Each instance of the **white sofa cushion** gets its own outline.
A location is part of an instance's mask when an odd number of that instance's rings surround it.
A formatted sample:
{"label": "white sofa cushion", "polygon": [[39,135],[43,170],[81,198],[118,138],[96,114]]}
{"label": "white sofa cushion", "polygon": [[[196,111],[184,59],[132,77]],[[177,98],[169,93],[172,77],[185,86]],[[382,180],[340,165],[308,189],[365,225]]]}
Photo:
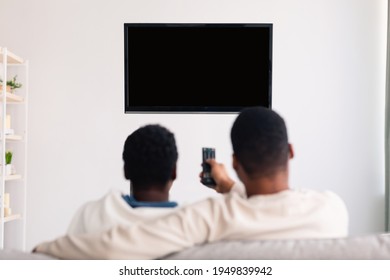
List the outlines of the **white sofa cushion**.
{"label": "white sofa cushion", "polygon": [[[247,260],[275,260],[279,259],[284,260],[290,259],[305,260],[331,259],[338,260],[348,259],[352,260],[377,259],[390,259],[390,234],[375,234],[377,235],[358,236],[345,238],[323,239],[278,240],[242,241],[244,240],[230,241],[222,241],[200,245],[166,256],[161,259],[176,259],[187,260],[196,259],[200,260],[204,259],[209,260],[232,260],[236,259]],[[0,260],[27,260],[42,259],[47,260],[55,258],[42,254],[35,254],[13,250],[0,250]]]}
{"label": "white sofa cushion", "polygon": [[253,259],[257,260],[266,259],[270,260],[275,259],[297,259],[301,260],[320,259],[356,259],[390,259],[390,234],[378,234],[372,235],[343,238],[321,239],[283,240],[251,241],[245,241],[241,240],[233,241],[222,241],[206,244],[196,246],[177,253],[166,256],[162,259],[208,259],[212,260],[231,259]]}

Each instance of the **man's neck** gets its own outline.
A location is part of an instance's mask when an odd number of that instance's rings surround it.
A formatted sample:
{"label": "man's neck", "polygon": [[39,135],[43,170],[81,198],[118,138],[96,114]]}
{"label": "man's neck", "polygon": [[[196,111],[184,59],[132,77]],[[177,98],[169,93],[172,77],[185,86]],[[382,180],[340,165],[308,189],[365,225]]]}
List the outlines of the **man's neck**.
{"label": "man's neck", "polygon": [[289,189],[288,178],[288,172],[280,172],[272,176],[266,176],[248,180],[244,183],[246,188],[247,196],[249,197],[255,195],[260,195],[273,194]]}
{"label": "man's neck", "polygon": [[137,201],[152,202],[164,202],[169,201],[169,194],[163,191],[159,190],[136,191],[134,189],[132,194]]}

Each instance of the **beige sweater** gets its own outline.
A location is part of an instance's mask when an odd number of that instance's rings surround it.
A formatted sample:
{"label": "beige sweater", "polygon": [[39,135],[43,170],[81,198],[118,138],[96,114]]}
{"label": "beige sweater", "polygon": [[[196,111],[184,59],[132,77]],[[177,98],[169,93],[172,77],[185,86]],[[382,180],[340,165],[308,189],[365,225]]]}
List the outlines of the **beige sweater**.
{"label": "beige sweater", "polygon": [[194,245],[221,240],[293,239],[302,238],[322,238],[345,237],[348,231],[348,216],[346,207],[342,200],[334,193],[328,191],[318,192],[320,191],[290,189],[275,194],[267,195],[258,195],[247,198],[240,196],[235,192],[215,198],[211,198],[186,206],[163,217],[130,226],[117,226],[100,234],[84,234],[63,236],[53,241],[41,244],[36,247],[36,251],[48,254],[63,259],[153,259],[188,248]]}
{"label": "beige sweater", "polygon": [[88,202],[81,206],[75,214],[68,228],[67,234],[95,233],[110,229],[111,228],[118,225],[129,226],[139,222],[160,217],[178,209],[178,207],[171,208],[155,207],[143,207],[133,208],[123,199],[122,194],[119,190],[112,190],[100,199]]}

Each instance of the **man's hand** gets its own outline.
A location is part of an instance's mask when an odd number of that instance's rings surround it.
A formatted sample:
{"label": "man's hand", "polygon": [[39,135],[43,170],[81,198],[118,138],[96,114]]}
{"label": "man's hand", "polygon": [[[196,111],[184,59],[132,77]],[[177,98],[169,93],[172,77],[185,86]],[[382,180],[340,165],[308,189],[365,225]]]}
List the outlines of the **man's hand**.
{"label": "man's hand", "polygon": [[[235,181],[230,178],[226,171],[225,166],[221,163],[216,162],[215,159],[209,159],[205,161],[211,166],[211,175],[216,183],[216,187],[214,189],[219,193],[229,193],[235,182]],[[201,172],[200,177],[202,177],[202,173]]]}

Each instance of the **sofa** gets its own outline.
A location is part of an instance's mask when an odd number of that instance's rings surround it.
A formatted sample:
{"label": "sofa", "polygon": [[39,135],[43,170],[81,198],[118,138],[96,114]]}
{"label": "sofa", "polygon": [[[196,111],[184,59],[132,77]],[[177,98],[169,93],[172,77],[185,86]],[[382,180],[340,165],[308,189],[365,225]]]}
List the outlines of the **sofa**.
{"label": "sofa", "polygon": [[249,241],[238,240],[236,241],[223,241],[196,246],[177,253],[166,256],[163,259],[200,259],[219,260],[223,259],[260,260],[273,260],[278,259],[285,260],[289,259],[302,260],[324,260],[329,259],[340,260],[347,259],[352,260],[361,259],[390,259],[390,234],[378,234],[374,235],[359,236],[344,238],[314,239],[287,240]]}
{"label": "sofa", "polygon": [[[382,234],[374,234],[362,236],[353,236],[345,238],[311,239],[287,240],[270,240],[248,241],[241,240],[229,241],[222,241],[194,246],[194,247],[162,257],[159,259],[178,260],[200,260],[204,259],[211,260],[235,259],[246,260],[275,260],[279,259],[284,260],[290,259],[301,260],[326,260],[330,259],[337,260],[369,260],[390,259],[390,234],[384,233]],[[0,250],[0,260],[52,260],[56,258],[42,254],[39,254],[8,249]]]}

